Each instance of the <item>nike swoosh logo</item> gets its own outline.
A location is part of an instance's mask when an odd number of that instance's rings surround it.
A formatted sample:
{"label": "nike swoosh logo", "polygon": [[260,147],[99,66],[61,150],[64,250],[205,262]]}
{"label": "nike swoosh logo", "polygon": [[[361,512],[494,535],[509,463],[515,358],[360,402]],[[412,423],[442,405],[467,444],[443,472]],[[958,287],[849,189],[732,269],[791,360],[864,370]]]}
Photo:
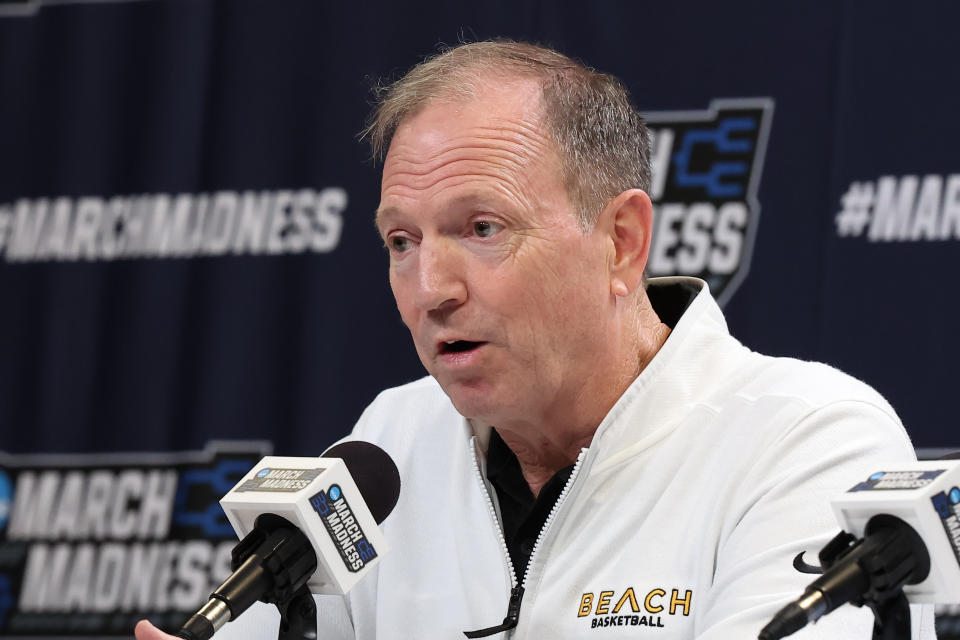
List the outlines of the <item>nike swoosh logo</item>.
{"label": "nike swoosh logo", "polygon": [[793,566],[798,572],[808,574],[813,574],[815,575],[824,573],[822,567],[809,564],[803,560],[804,552],[800,552],[793,560]]}

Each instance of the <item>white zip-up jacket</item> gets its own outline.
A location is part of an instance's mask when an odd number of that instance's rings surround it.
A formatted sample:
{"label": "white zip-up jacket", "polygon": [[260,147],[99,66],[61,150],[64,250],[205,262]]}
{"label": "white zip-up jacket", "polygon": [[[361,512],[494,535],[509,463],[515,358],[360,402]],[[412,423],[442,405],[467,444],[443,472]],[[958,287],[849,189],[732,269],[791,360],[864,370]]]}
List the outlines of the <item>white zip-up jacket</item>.
{"label": "white zip-up jacket", "polygon": [[[582,451],[569,481],[541,532],[524,576],[515,576],[500,529],[495,492],[488,486],[484,469],[487,428],[462,418],[432,377],[383,392],[364,412],[351,437],[380,444],[398,464],[403,483],[398,505],[382,525],[392,550],[346,598],[318,597],[320,638],[395,639],[463,638],[463,632],[499,625],[506,615],[512,587],[519,581],[524,588],[517,627],[494,638],[637,638],[717,640],[754,638],[774,613],[816,577],[796,571],[793,558],[803,551],[814,564],[818,550],[839,530],[828,501],[876,470],[915,459],[909,439],[889,403],[868,386],[826,365],[764,356],[750,351],[729,335],[722,313],[700,280],[671,278],[651,280],[651,287],[670,287],[680,296],[700,287],[664,345],[599,425],[590,447]],[[870,638],[873,614],[848,605],[794,635],[798,640]],[[277,614],[264,605],[220,631],[226,637],[275,637]],[[913,607],[913,638],[933,639],[932,613]]]}

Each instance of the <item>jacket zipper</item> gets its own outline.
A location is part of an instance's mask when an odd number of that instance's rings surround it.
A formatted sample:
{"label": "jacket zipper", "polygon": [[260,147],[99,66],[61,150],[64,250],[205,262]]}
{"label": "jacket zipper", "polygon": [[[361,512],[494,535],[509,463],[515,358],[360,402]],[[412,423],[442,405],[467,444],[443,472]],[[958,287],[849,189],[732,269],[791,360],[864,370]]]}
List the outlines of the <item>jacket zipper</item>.
{"label": "jacket zipper", "polygon": [[560,507],[565,500],[571,488],[581,466],[586,450],[581,450],[569,477],[546,519],[536,539],[521,582],[517,585],[517,576],[493,502],[482,476],[477,459],[476,449],[471,440],[474,470],[485,494],[490,515],[498,532],[501,545],[501,550],[506,558],[509,567],[512,587],[508,604],[507,614],[500,625],[474,631],[465,631],[464,635],[468,638],[482,638],[515,629],[519,621],[520,607],[527,579],[535,556]]}

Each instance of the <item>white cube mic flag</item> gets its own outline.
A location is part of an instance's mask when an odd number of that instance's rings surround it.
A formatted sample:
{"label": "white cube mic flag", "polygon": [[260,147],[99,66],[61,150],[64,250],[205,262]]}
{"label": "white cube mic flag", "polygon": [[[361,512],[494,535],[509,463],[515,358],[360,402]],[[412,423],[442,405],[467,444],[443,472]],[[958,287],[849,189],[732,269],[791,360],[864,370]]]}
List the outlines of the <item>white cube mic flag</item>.
{"label": "white cube mic flag", "polygon": [[844,531],[819,552],[824,574],[809,585],[802,596],[782,609],[760,633],[759,640],[776,640],[791,634],[847,602],[872,608],[877,620],[873,638],[902,638],[910,635],[910,615],[907,603],[960,603],[960,462],[953,460],[915,462],[907,467],[893,467],[875,472],[832,501],[833,509]]}
{"label": "white cube mic flag", "polygon": [[297,615],[291,637],[299,637],[297,625],[302,625],[304,638],[315,632],[316,622],[311,592],[319,594],[345,594],[376,565],[389,548],[377,525],[390,513],[399,498],[400,480],[396,465],[382,449],[367,442],[351,441],[334,446],[319,458],[291,457],[265,457],[220,501],[229,521],[242,540],[232,552],[233,573],[211,596],[209,602],[185,623],[178,636],[192,640],[208,640],[226,621],[233,620],[257,600],[275,603],[281,609],[282,628],[291,624],[286,618],[291,602],[297,602],[290,615]]}

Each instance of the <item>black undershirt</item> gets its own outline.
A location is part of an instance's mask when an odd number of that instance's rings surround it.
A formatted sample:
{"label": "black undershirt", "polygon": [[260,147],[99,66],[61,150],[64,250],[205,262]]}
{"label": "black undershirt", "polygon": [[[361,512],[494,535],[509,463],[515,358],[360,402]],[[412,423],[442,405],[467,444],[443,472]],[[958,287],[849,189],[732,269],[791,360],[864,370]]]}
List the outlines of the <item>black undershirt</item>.
{"label": "black undershirt", "polygon": [[551,510],[571,475],[573,465],[557,471],[541,489],[536,499],[522,474],[519,461],[494,428],[491,433],[487,456],[487,477],[496,491],[500,507],[504,537],[514,566],[518,583],[522,582],[526,568],[536,540]]}
{"label": "black undershirt", "polygon": [[[504,537],[516,572],[518,583],[522,582],[527,564],[537,538],[550,512],[572,473],[573,465],[560,470],[544,485],[536,499],[532,495],[516,457],[494,428],[491,433],[487,456],[487,477],[496,492],[500,507]],[[646,289],[651,303],[660,320],[673,329],[686,309],[699,292],[699,287],[681,281]]]}

